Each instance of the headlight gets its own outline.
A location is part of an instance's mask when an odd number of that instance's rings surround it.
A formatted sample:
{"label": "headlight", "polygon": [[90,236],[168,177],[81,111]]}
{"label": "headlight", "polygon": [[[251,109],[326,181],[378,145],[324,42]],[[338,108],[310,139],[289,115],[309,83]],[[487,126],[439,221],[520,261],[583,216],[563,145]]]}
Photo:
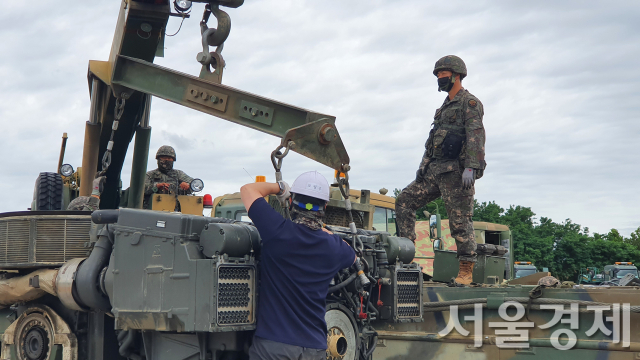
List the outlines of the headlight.
{"label": "headlight", "polygon": [[175,0],[174,2],[174,6],[177,12],[182,13],[189,11],[192,6],[192,2],[188,0]]}
{"label": "headlight", "polygon": [[71,176],[74,172],[74,171],[73,167],[69,164],[63,164],[60,169],[60,174],[63,176],[67,177]]}
{"label": "headlight", "polygon": [[204,184],[202,180],[197,178],[193,180],[192,181],[190,184],[191,191],[196,193],[202,191],[204,187]]}

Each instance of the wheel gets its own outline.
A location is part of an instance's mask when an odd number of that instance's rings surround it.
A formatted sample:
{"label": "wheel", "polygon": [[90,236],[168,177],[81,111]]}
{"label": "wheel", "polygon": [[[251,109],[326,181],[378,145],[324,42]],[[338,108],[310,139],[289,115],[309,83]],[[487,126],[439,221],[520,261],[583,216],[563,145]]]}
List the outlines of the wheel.
{"label": "wheel", "polygon": [[16,329],[14,343],[16,347],[16,352],[18,360],[49,360],[51,354],[53,339],[53,330],[51,324],[41,313],[32,313],[21,319]]}
{"label": "wheel", "polygon": [[34,210],[62,210],[63,198],[63,184],[61,176],[57,173],[45,172],[41,172],[36,181],[34,192]]}
{"label": "wheel", "polygon": [[327,360],[355,360],[358,347],[357,336],[352,322],[348,316],[343,311],[336,309],[329,309],[325,314],[325,319],[328,331],[327,338]]}

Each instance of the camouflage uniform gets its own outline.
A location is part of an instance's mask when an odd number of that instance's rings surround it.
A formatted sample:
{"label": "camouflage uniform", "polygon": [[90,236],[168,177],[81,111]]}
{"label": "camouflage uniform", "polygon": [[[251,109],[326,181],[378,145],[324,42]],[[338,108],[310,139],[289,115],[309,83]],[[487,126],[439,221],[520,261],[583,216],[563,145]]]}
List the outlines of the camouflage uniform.
{"label": "camouflage uniform", "polygon": [[[155,187],[159,183],[167,183],[171,185],[174,191],[179,188],[180,183],[185,182],[189,185],[193,179],[181,170],[172,169],[164,172],[159,169],[155,169],[146,173],[144,199],[144,208],[147,208],[149,197],[159,190]],[[187,193],[191,193],[190,189],[184,192]]]}
{"label": "camouflage uniform", "polygon": [[70,202],[66,210],[81,211],[94,211],[99,209],[100,198],[92,196],[79,196]]}
{"label": "camouflage uniform", "polygon": [[396,199],[396,219],[399,235],[415,240],[415,230],[416,210],[441,196],[446,206],[452,236],[456,241],[459,260],[476,262],[476,245],[472,220],[475,189],[472,185],[469,189],[463,189],[462,172],[465,168],[475,168],[475,178],[479,180],[485,167],[484,155],[485,133],[482,122],[483,112],[482,102],[462,87],[451,101],[448,95],[443,104],[436,112],[432,129],[426,144],[426,150],[420,166],[423,175],[421,181],[417,179],[408,185]]}

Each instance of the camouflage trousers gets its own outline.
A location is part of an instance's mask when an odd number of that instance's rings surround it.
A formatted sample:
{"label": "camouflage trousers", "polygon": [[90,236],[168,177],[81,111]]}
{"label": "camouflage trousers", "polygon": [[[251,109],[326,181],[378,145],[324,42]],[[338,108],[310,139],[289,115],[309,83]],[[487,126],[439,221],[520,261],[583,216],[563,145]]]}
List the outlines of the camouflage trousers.
{"label": "camouflage trousers", "polygon": [[430,163],[421,182],[413,181],[399,194],[396,200],[396,222],[399,235],[415,241],[416,237],[415,230],[416,210],[441,196],[445,204],[452,237],[456,240],[458,258],[462,261],[470,261],[475,262],[477,258],[476,247],[472,218],[473,214],[473,203],[475,190],[473,186],[469,189],[463,189],[461,172],[457,168],[453,171],[441,173],[436,173],[436,164]]}

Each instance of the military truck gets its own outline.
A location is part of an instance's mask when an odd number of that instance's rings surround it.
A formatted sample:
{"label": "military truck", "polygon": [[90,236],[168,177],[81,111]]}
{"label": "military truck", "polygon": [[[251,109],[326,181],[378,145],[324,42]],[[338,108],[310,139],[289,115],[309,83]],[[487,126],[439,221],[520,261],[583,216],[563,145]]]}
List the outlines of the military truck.
{"label": "military truck", "polygon": [[639,278],[638,269],[633,263],[629,262],[616,262],[611,265],[606,265],[604,268],[604,281],[609,281],[622,279],[626,274],[631,274],[637,278]]}
{"label": "military truck", "polygon": [[[522,358],[558,356],[557,347],[569,349],[575,358],[634,358],[640,350],[640,299],[637,289],[562,289],[485,283],[478,287],[456,288],[442,282],[424,281],[420,267],[412,261],[416,252],[412,241],[390,234],[388,207],[383,222],[375,222],[375,206],[365,193],[353,202],[349,183],[350,162],[332,116],[302,109],[222,85],[222,46],[230,31],[230,18],[221,8],[242,6],[242,0],[207,1],[201,23],[202,52],[195,55],[201,66],[198,78],[152,64],[155,57],[163,54],[166,23],[172,13],[186,18],[192,2],[160,0],[148,1],[122,0],[109,61],[90,61],[88,75],[91,103],[89,120],[85,125],[85,141],[77,195],[88,196],[97,172],[107,177],[98,212],[63,211],[62,177],[53,173],[40,174],[31,211],[0,214],[0,303],[1,359],[39,360],[58,359],[137,359],[159,360],[178,359],[221,360],[246,359],[255,325],[259,283],[260,236],[250,223],[234,219],[142,209],[142,198],[151,131],[149,118],[152,95],[277,137],[279,142],[271,157],[277,177],[287,151],[295,151],[346,175],[337,182],[342,199],[333,198],[350,226],[329,226],[358,252],[360,268],[343,269],[334,277],[327,299],[327,359],[433,359]],[[597,314],[587,308],[594,305],[611,307],[612,313],[622,314],[614,336],[602,329],[589,332]],[[529,324],[519,320],[525,316],[534,325],[521,347],[509,346],[514,336],[492,331],[494,323],[507,321],[507,328]],[[569,301],[578,306],[578,327],[557,321],[555,325],[541,326],[557,318],[552,305],[568,306]],[[134,141],[131,181],[125,197],[120,175],[130,142]],[[216,26],[207,26],[210,17],[217,20]],[[576,339],[565,337],[574,331]]]}
{"label": "military truck", "polygon": [[516,261],[514,264],[514,278],[519,278],[527,276],[534,274],[538,272],[538,270],[534,264],[531,263],[533,262],[527,261]]}
{"label": "military truck", "polygon": [[[352,206],[353,221],[357,227],[367,230],[384,231],[395,236],[395,199],[386,195],[384,187],[378,194],[365,190],[350,189],[349,193]],[[213,201],[210,216],[238,220],[250,221],[245,208],[240,198],[240,192],[215,197]],[[348,215],[343,205],[344,197],[339,190],[337,181],[333,182],[330,191],[330,200],[327,205],[325,223],[331,225],[345,227],[349,226]],[[275,197],[271,196],[268,200],[272,207],[284,214],[283,210]],[[265,177],[257,176],[258,181]]]}
{"label": "military truck", "polygon": [[[427,278],[434,278],[441,281],[449,281],[451,277],[457,275],[457,262],[454,258],[457,247],[449,227],[449,219],[440,220],[440,215],[429,215],[429,221],[416,221],[416,255],[414,261],[419,264]],[[496,276],[500,282],[505,279],[511,279],[513,272],[511,233],[509,227],[505,225],[473,221],[475,238],[480,252],[490,256],[489,262],[480,267],[476,267],[474,271],[474,281],[485,283],[485,276]],[[437,271],[435,265],[437,257],[440,264],[446,263],[446,269],[440,266]],[[484,265],[489,265],[488,272],[484,273]],[[493,258],[493,252],[502,259]],[[483,261],[488,259],[483,257]]]}

